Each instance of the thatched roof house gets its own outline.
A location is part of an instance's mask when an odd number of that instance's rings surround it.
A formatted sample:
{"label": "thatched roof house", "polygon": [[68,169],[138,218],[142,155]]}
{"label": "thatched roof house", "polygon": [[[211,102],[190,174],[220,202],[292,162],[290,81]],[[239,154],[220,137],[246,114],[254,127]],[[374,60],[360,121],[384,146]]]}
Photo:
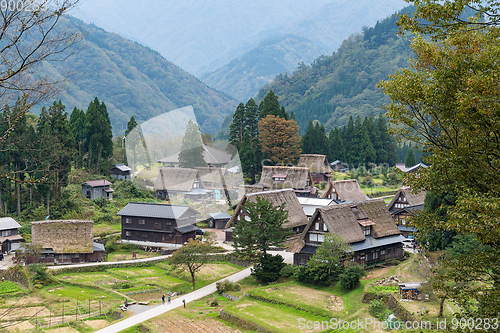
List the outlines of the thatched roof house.
{"label": "thatched roof house", "polygon": [[402,186],[394,196],[390,203],[387,206],[390,211],[395,211],[399,209],[415,206],[422,205],[424,204],[426,193],[425,191],[421,191],[417,193],[412,191],[411,187],[407,186]]}
{"label": "thatched roof house", "polygon": [[[224,151],[205,145],[203,145],[203,157],[205,162],[208,166],[217,167],[223,167],[228,164],[231,160],[231,155]],[[163,164],[161,165],[165,167],[170,166],[179,166],[180,162],[179,161],[179,156],[180,152],[179,152],[161,159],[157,161]]]}
{"label": "thatched roof house", "polygon": [[367,199],[367,197],[362,191],[356,179],[350,179],[346,180],[338,180],[330,183],[326,190],[322,193],[321,198],[331,198],[339,202],[354,201],[363,201]]}
{"label": "thatched roof house", "polygon": [[93,226],[94,222],[90,220],[46,220],[31,222],[32,236],[32,244],[39,245],[44,249],[45,262],[52,262],[61,263],[65,262],[74,263],[94,261],[102,261],[104,253],[104,245],[93,242]]}
{"label": "thatched roof house", "polygon": [[331,175],[333,171],[330,167],[326,155],[314,154],[301,154],[299,157],[298,167],[304,167],[309,168],[314,182],[315,184],[320,182],[329,183],[330,181]]}
{"label": "thatched roof house", "polygon": [[316,196],[316,188],[313,187],[313,180],[309,168],[301,167],[273,166],[265,166],[264,165],[259,183],[265,190],[270,190],[288,188],[294,189],[297,196]]}
{"label": "thatched roof house", "polygon": [[202,183],[204,188],[211,189],[223,189],[224,182],[223,181],[227,174],[227,168],[201,167],[194,167],[198,172],[198,176]]}
{"label": "thatched roof house", "polygon": [[238,188],[238,199],[239,201],[243,198],[245,194],[248,194],[262,192],[264,191],[264,187],[259,185],[260,184],[255,184],[253,185],[240,185]]}
{"label": "thatched roof house", "polygon": [[162,167],[158,169],[158,175],[154,187],[155,191],[161,191],[166,190],[174,192],[185,192],[190,191],[193,187],[194,182],[198,180],[198,170],[194,169],[182,168],[166,167]]}
{"label": "thatched roof house", "polygon": [[292,189],[283,189],[279,190],[275,190],[246,194],[240,201],[233,214],[224,228],[230,228],[240,220],[246,218],[245,205],[248,200],[251,202],[256,202],[256,197],[264,198],[270,201],[275,207],[285,203],[285,208],[289,214],[288,221],[282,225],[285,228],[292,228],[295,232],[295,236],[292,236],[289,241],[290,243],[294,242],[307,223],[308,220],[299,202],[297,197]]}
{"label": "thatched roof house", "polygon": [[324,240],[325,234],[330,233],[338,235],[353,247],[355,261],[365,265],[389,259],[398,258],[403,255],[402,241],[404,240],[387,209],[383,200],[367,200],[362,202],[349,203],[318,208],[307,224],[291,251],[295,252],[294,259],[295,264],[305,264]]}

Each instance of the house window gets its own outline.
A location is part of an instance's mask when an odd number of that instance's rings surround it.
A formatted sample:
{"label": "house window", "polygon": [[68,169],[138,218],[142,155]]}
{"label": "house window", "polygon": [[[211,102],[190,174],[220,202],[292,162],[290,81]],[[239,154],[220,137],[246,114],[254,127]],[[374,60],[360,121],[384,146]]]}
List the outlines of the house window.
{"label": "house window", "polygon": [[327,231],[327,227],[326,224],[323,224],[323,231],[327,232],[325,231]]}
{"label": "house window", "polygon": [[132,232],[130,231],[125,231],[125,236],[131,236],[132,234]]}
{"label": "house window", "polygon": [[194,182],[193,184],[193,188],[199,188],[200,186],[201,185],[197,182]]}
{"label": "house window", "polygon": [[143,232],[142,235],[142,237],[147,237],[148,233],[147,232]]}
{"label": "house window", "polygon": [[318,240],[318,235],[316,234],[309,234],[309,237],[310,241],[314,241],[317,242]]}
{"label": "house window", "polygon": [[324,242],[324,235],[320,234],[316,236],[318,236],[318,242]]}
{"label": "house window", "polygon": [[12,232],[11,230],[4,230],[6,231],[2,231],[1,234],[2,237],[6,236],[10,236]]}
{"label": "house window", "polygon": [[401,222],[404,227],[406,224],[406,223],[405,219],[402,219]]}
{"label": "house window", "polygon": [[320,222],[316,222],[315,226],[315,230],[320,230],[319,223]]}
{"label": "house window", "polygon": [[402,201],[406,202],[406,197],[402,197]]}
{"label": "house window", "polygon": [[379,253],[382,255],[386,254],[385,253],[385,250],[383,250]]}
{"label": "house window", "polygon": [[161,223],[155,223],[155,226],[154,226],[156,230],[161,230],[162,228],[162,227]]}
{"label": "house window", "polygon": [[365,227],[361,227],[363,228],[363,232],[365,236],[367,236],[371,235],[371,226],[363,226]]}
{"label": "house window", "polygon": [[132,223],[132,219],[130,218],[125,218],[125,223],[129,224]]}
{"label": "house window", "polygon": [[145,219],[139,219],[139,224],[141,225],[145,225]]}

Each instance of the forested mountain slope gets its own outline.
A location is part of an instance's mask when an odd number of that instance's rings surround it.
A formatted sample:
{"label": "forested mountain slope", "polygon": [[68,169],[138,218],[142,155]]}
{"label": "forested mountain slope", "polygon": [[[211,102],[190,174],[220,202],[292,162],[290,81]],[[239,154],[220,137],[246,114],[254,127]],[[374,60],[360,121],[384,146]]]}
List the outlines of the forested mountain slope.
{"label": "forested mountain slope", "polygon": [[[344,41],[338,51],[331,56],[322,56],[317,59],[309,66],[301,66],[292,75],[282,74],[278,75],[273,82],[262,88],[256,97],[260,101],[271,88],[278,95],[280,102],[288,112],[293,111],[302,133],[305,132],[309,119],[317,120],[324,124],[327,131],[334,127],[347,124],[350,116],[355,117],[359,115],[363,118],[368,115],[372,114],[376,115],[382,111],[381,105],[390,101],[376,86],[380,80],[385,79],[399,69],[410,66],[409,58],[413,55],[409,46],[411,37],[408,33],[403,37],[397,36],[398,29],[396,25],[397,15],[392,16],[380,21],[373,28],[364,28],[363,33],[350,37]],[[413,10],[411,6],[401,10],[405,12]]]}
{"label": "forested mountain slope", "polygon": [[85,110],[95,97],[106,103],[113,128],[114,135],[122,134],[132,114],[139,123],[171,110],[193,104],[195,114],[203,132],[214,133],[218,130],[226,114],[234,110],[238,103],[227,96],[209,87],[190,74],[165,59],[157,52],[126,39],[116,34],[107,32],[93,25],[88,25],[77,19],[70,18],[72,28],[81,30],[84,37],[77,50],[64,61],[43,65],[46,73],[55,77],[66,72],[74,73],[66,90],[57,95],[70,112],[74,107]]}
{"label": "forested mountain slope", "polygon": [[258,47],[246,53],[240,58],[233,59],[231,62],[214,72],[206,75],[202,78],[203,82],[216,89],[227,93],[239,101],[247,101],[249,98],[254,97],[262,86],[272,81],[277,74],[284,72],[293,72],[299,63],[309,63],[322,54],[326,54],[325,50],[317,46],[309,40],[295,35],[284,35],[269,38],[260,43]]}

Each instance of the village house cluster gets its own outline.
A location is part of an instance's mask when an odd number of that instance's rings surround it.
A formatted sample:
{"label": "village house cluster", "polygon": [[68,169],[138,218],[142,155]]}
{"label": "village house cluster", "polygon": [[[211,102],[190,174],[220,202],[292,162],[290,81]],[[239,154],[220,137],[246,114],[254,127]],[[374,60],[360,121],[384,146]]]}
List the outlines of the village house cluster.
{"label": "village house cluster", "polygon": [[[178,154],[161,159],[162,166],[158,168],[158,175],[154,181],[154,189],[157,199],[166,200],[179,196],[200,202],[212,200],[225,200],[229,190],[238,190],[238,202],[232,216],[225,212],[211,212],[205,220],[211,228],[224,230],[226,243],[234,240],[234,226],[243,219],[248,219],[245,209],[247,202],[256,202],[258,197],[268,199],[275,207],[284,204],[289,217],[283,227],[293,231],[286,243],[287,250],[294,253],[294,265],[305,265],[329,233],[339,235],[353,250],[353,261],[368,266],[404,257],[403,243],[417,231],[407,225],[406,221],[409,216],[422,210],[426,192],[414,193],[408,185],[400,188],[387,206],[382,199],[370,199],[362,191],[356,179],[331,181],[334,170],[345,171],[346,165],[338,160],[330,164],[325,155],[309,154],[300,155],[298,166],[264,166],[259,183],[252,185],[246,185],[232,181],[231,177],[239,170],[229,170],[230,154],[204,145],[204,157],[207,163],[207,167],[179,168]],[[41,261],[54,264],[100,261],[105,259],[104,245],[94,242],[93,234],[93,221],[73,220],[41,221],[31,222],[33,243],[23,247],[18,231],[19,224],[9,217],[0,220],[2,253],[18,249],[25,252],[29,246],[38,246],[40,250],[39,258],[25,256],[25,262]],[[121,218],[121,242],[145,247],[174,250],[197,236],[200,231],[196,224],[200,219],[201,213],[189,206],[164,203],[148,203],[130,202],[117,213]],[[113,199],[112,183],[106,180],[92,180],[82,183],[82,195],[90,199]],[[111,170],[114,178],[132,180],[131,168],[122,164],[116,164]],[[398,165],[403,172],[413,172],[426,165],[422,164],[408,170]],[[314,185],[322,183],[322,192]]]}

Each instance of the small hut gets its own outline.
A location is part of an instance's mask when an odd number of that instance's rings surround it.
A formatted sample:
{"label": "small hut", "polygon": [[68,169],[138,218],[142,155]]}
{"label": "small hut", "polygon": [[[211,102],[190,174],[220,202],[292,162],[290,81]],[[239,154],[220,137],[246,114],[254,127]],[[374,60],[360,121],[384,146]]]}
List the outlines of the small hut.
{"label": "small hut", "polygon": [[228,213],[219,212],[217,213],[209,213],[210,217],[208,221],[211,228],[220,229],[224,229],[225,226],[231,217]]}
{"label": "small hut", "polygon": [[402,299],[405,299],[414,300],[418,299],[418,296],[420,293],[419,289],[421,288],[421,283],[419,282],[409,282],[407,283],[400,283],[398,284],[399,288],[399,293]]}

